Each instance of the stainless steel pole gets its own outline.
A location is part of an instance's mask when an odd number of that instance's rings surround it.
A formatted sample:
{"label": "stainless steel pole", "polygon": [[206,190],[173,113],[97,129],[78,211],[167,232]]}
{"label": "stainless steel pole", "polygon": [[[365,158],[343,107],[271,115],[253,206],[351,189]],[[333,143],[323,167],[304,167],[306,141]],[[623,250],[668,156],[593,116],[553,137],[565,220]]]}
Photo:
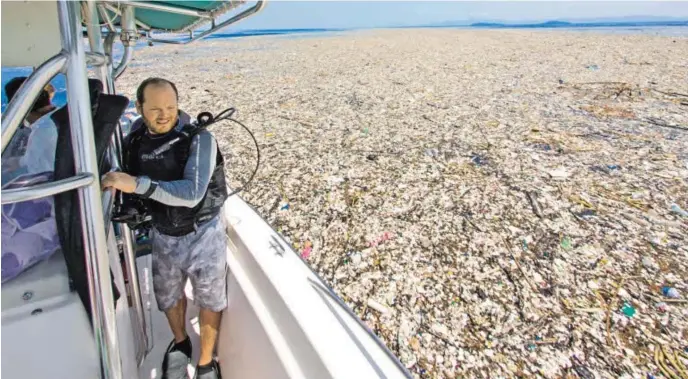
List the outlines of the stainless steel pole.
{"label": "stainless steel pole", "polygon": [[[100,180],[95,180],[91,184],[79,190],[80,210],[84,242],[94,337],[96,346],[101,359],[102,379],[122,379],[122,369],[117,339],[114,303],[109,266],[109,261],[101,198]],[[62,0],[57,2],[62,46],[68,60],[66,68],[66,82],[72,143],[74,152],[76,172],[90,173],[98,178],[99,172],[96,155],[89,94],[87,82],[87,70],[84,49],[81,37],[80,2]]]}

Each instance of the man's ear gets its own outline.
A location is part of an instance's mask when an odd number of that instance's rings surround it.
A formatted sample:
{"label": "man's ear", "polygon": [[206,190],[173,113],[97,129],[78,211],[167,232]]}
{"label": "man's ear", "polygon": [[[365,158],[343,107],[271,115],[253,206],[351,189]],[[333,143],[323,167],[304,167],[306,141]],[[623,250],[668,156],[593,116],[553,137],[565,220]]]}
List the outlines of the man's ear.
{"label": "man's ear", "polygon": [[136,100],[135,107],[136,105],[136,110],[139,115],[143,115],[143,113],[141,104],[137,101]]}

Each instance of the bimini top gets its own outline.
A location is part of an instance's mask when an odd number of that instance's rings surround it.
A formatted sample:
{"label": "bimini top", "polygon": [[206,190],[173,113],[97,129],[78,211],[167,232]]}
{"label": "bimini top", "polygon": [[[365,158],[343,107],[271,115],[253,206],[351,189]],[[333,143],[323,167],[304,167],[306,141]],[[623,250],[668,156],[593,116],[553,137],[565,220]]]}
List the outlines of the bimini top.
{"label": "bimini top", "polygon": [[[135,9],[136,26],[139,31],[145,31],[150,42],[185,44],[201,38],[258,12],[265,6],[266,0],[259,0],[250,9],[245,0],[235,1],[109,1],[99,2],[99,17],[101,25],[106,26],[111,30],[115,30],[120,24],[123,7],[130,6]],[[190,32],[188,40],[154,38],[153,31],[160,32]],[[198,35],[194,35],[193,31],[199,31]],[[222,22],[218,22],[220,18],[224,18]]]}
{"label": "bimini top", "polygon": [[[252,6],[245,1],[147,1],[105,0],[97,2],[99,21],[101,27],[117,33],[121,27],[122,12],[128,9],[133,9],[137,32],[146,36],[150,42],[185,44],[202,38],[218,30],[240,21],[262,10],[267,1],[259,0]],[[2,67],[21,66],[37,66],[51,57],[59,53],[61,45],[56,1],[2,1]],[[186,40],[157,38],[152,33],[189,32],[189,36]]]}
{"label": "bimini top", "polygon": [[207,25],[213,27],[216,19],[234,9],[244,5],[247,1],[113,1],[102,3],[106,9],[105,13],[100,12],[100,21],[104,24],[110,20],[115,26],[119,26],[122,5],[131,5],[135,7],[135,17],[139,28],[148,31],[182,32],[192,30]]}

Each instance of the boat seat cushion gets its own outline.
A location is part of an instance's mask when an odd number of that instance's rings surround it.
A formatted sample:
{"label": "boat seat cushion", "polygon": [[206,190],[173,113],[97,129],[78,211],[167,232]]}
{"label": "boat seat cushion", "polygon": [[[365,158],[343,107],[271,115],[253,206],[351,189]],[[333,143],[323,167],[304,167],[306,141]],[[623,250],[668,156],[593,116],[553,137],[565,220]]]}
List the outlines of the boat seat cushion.
{"label": "boat seat cushion", "polygon": [[[10,281],[32,266],[50,257],[60,248],[60,244],[54,214],[52,196],[9,204],[2,204],[2,284]],[[6,185],[2,189],[22,189],[31,186],[50,182],[52,178],[52,172],[45,172],[37,174],[28,174],[20,176]]]}
{"label": "boat seat cushion", "polygon": [[1,300],[2,310],[5,311],[17,307],[64,295],[70,292],[69,280],[67,269],[62,251],[59,250],[49,258],[29,268],[10,281],[2,284],[1,293],[2,297]]}

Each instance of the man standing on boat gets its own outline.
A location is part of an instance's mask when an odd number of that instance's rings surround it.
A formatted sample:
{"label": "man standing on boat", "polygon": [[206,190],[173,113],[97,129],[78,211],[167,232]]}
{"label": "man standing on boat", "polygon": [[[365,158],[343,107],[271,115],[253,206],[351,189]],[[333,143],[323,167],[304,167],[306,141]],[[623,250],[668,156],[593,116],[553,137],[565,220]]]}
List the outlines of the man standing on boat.
{"label": "man standing on boat", "polygon": [[[125,150],[127,173],[119,172],[106,174],[102,180],[102,188],[112,188],[144,198],[152,215],[153,228],[151,232],[154,290],[159,309],[165,313],[174,336],[163,359],[163,378],[172,379],[188,378],[187,365],[191,360],[192,346],[185,329],[186,315],[186,299],[184,288],[187,277],[192,281],[194,300],[200,307],[200,356],[196,372],[197,379],[214,379],[219,377],[218,366],[213,357],[222,311],[227,307],[226,282],[226,258],[227,238],[225,224],[221,209],[227,196],[223,160],[213,136],[205,129],[189,138],[180,132],[184,124],[180,121],[176,86],[170,81],[159,78],[148,78],[138,87],[136,107],[146,126],[133,131],[128,135]],[[177,137],[180,141],[166,148]]]}

